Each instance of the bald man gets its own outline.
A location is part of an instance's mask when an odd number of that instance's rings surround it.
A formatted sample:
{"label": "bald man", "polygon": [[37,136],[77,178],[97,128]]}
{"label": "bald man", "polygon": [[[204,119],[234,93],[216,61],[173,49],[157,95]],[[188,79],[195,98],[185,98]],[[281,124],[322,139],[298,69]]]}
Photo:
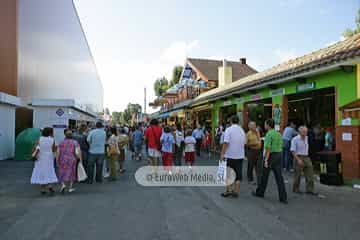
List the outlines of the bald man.
{"label": "bald man", "polygon": [[314,175],[312,162],[309,156],[309,147],[308,138],[307,133],[308,135],[308,129],[304,126],[299,127],[299,134],[292,139],[290,151],[292,152],[294,158],[295,166],[295,174],[294,179],[293,192],[300,193],[300,188],[301,174],[303,171],[306,181],[306,194],[317,195],[314,191]]}

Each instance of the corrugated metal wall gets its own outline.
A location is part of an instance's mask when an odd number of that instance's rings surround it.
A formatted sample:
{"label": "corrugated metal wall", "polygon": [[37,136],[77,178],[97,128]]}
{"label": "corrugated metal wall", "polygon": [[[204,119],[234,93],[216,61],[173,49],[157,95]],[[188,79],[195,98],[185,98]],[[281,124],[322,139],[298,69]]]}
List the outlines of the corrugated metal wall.
{"label": "corrugated metal wall", "polygon": [[100,80],[89,48],[80,23],[72,0],[51,1],[47,0],[19,0],[19,24],[18,28],[19,48],[18,59],[19,63],[18,70],[19,75],[18,90],[18,94],[28,103],[34,98],[59,99],[73,99],[77,102],[91,107],[93,111],[98,112],[102,110],[103,106],[103,88]]}

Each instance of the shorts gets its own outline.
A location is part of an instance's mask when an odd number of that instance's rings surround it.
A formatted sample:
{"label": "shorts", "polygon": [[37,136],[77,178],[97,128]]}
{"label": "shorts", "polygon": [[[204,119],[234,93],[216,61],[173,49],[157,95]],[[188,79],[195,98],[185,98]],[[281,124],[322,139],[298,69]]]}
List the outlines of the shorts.
{"label": "shorts", "polygon": [[234,170],[234,171],[236,175],[235,181],[241,181],[242,179],[242,171],[243,159],[232,159],[228,158],[227,161],[227,166]]}
{"label": "shorts", "polygon": [[166,167],[164,168],[168,170],[170,166],[171,167],[173,164],[173,153],[163,152],[162,154],[163,166]]}
{"label": "shorts", "polygon": [[193,165],[195,160],[195,152],[185,152],[185,162],[189,164]]}
{"label": "shorts", "polygon": [[162,156],[160,151],[156,149],[152,148],[149,148],[148,151],[148,156],[151,157],[156,158],[160,158]]}

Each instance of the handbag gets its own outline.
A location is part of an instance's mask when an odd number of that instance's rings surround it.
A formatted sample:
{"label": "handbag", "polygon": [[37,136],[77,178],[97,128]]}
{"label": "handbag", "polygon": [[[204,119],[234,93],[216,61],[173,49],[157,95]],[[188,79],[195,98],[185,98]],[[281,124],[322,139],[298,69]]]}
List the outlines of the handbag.
{"label": "handbag", "polygon": [[221,161],[220,159],[216,175],[216,180],[217,184],[224,185],[226,185],[227,165],[227,161]]}
{"label": "handbag", "polygon": [[118,154],[118,152],[116,146],[112,144],[110,144],[109,147],[108,153],[110,156]]}
{"label": "handbag", "polygon": [[78,180],[79,182],[84,181],[87,179],[87,175],[85,170],[81,161],[78,163],[77,172]]}

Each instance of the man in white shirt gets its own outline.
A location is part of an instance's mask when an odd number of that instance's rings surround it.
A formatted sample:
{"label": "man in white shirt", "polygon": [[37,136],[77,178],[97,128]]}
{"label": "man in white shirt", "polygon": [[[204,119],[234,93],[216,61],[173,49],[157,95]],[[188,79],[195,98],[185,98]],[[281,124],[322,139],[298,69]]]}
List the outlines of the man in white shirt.
{"label": "man in white shirt", "polygon": [[314,179],[313,166],[311,160],[308,155],[309,148],[308,137],[307,135],[308,131],[304,125],[299,128],[299,135],[293,138],[291,142],[291,147],[290,149],[293,155],[295,163],[295,174],[294,179],[293,192],[300,193],[299,186],[300,188],[301,174],[303,171],[306,181],[306,193],[308,194],[315,195],[314,190]]}
{"label": "man in white shirt", "polygon": [[227,166],[233,169],[236,174],[235,185],[234,183],[230,185],[226,188],[226,192],[220,194],[224,197],[228,197],[231,196],[237,198],[240,191],[240,182],[242,179],[242,170],[243,160],[245,156],[245,152],[246,136],[245,132],[239,124],[239,119],[236,115],[231,118],[231,126],[226,129],[224,135],[224,143],[222,149],[221,156],[221,160],[227,160]]}

